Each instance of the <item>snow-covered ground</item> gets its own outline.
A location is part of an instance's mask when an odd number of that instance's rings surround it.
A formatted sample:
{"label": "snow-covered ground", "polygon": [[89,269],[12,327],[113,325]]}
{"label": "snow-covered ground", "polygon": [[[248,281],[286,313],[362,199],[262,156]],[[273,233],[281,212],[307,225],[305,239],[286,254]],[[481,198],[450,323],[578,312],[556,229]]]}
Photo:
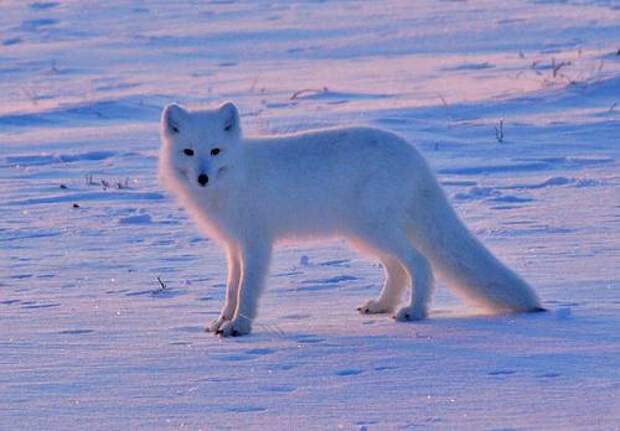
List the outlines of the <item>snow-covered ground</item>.
{"label": "snow-covered ground", "polygon": [[[0,8],[0,429],[620,429],[620,13],[620,4],[614,0],[464,1],[231,1],[179,2],[127,0],[110,2],[4,0]],[[428,322],[403,324],[384,317],[359,316],[354,307],[379,292],[382,268],[336,242],[279,248],[252,336],[222,340],[201,330],[217,314],[224,296],[225,260],[217,245],[203,238],[155,180],[159,112],[168,101],[203,105],[232,99],[241,107],[246,133],[284,132],[328,125],[369,124],[394,130],[410,138],[429,159],[466,223],[494,252],[531,282],[551,312],[524,316],[486,316],[459,303],[440,281]]]}

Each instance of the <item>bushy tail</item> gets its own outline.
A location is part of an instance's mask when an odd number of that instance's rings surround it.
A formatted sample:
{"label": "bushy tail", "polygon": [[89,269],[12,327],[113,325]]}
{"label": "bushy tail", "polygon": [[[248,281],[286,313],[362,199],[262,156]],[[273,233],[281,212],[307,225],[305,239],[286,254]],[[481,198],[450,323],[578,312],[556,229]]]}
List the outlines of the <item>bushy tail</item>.
{"label": "bushy tail", "polygon": [[439,184],[433,181],[434,184],[428,184],[425,193],[417,199],[418,203],[412,215],[414,219],[412,231],[412,240],[430,260],[433,268],[447,280],[451,289],[466,301],[490,310],[519,312],[534,311],[544,311],[535,293],[522,278],[502,263],[481,243],[477,240],[462,222],[448,201]]}

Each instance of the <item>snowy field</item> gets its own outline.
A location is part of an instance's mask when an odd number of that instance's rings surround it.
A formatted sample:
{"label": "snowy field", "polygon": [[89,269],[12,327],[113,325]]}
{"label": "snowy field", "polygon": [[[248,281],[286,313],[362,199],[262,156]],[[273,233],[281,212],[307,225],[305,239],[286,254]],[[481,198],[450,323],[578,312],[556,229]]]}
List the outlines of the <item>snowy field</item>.
{"label": "snowy field", "polygon": [[[137,429],[333,429],[356,430],[425,429],[555,429],[620,429],[620,54],[620,3],[614,0],[454,1],[149,1],[129,0],[106,2],[4,0],[0,8],[0,429]],[[246,133],[277,133],[333,125],[368,124],[393,130],[411,139],[429,160],[466,223],[491,250],[533,284],[550,313],[491,317],[461,304],[439,281],[428,322],[406,324],[357,314],[356,305],[379,294],[382,267],[350,251],[341,242],[302,244],[278,249],[252,336],[224,340],[201,331],[218,313],[224,296],[225,262],[219,246],[203,238],[155,180],[161,107],[171,101],[204,106],[226,100],[239,104]]]}

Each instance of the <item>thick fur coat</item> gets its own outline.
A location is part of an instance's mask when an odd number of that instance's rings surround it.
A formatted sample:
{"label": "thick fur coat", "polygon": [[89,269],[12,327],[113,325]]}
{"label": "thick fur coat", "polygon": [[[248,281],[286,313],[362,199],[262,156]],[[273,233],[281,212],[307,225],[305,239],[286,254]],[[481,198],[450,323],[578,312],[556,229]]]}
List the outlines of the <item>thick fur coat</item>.
{"label": "thick fur coat", "polygon": [[[179,200],[204,233],[222,244],[227,252],[228,270],[226,301],[220,316],[207,329],[224,336],[248,334],[256,314],[258,298],[264,287],[273,245],[281,241],[342,237],[355,248],[380,260],[385,270],[386,279],[380,296],[359,307],[361,313],[395,313],[396,321],[419,320],[427,317],[434,272],[441,274],[456,293],[464,299],[488,310],[518,312],[541,310],[538,298],[526,282],[499,261],[468,231],[451,206],[426,161],[412,145],[397,135],[383,130],[361,127],[327,129],[288,135],[250,138],[243,136],[237,108],[229,102],[216,109],[191,112],[174,103],[164,109],[161,122],[162,144],[159,171],[162,182]],[[411,302],[398,309],[403,291],[411,287]]]}

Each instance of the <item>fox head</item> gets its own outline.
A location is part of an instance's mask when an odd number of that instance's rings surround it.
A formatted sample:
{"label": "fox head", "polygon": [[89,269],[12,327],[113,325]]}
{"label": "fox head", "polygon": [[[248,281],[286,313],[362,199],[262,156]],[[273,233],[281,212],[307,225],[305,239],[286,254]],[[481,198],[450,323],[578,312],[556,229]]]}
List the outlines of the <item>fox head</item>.
{"label": "fox head", "polygon": [[196,188],[200,189],[213,187],[227,175],[227,171],[231,169],[233,156],[237,150],[241,134],[239,114],[235,105],[229,102],[213,110],[189,111],[177,104],[170,104],[164,108],[161,119],[162,150],[160,156],[160,175],[165,184],[170,178],[178,181],[191,188]]}

